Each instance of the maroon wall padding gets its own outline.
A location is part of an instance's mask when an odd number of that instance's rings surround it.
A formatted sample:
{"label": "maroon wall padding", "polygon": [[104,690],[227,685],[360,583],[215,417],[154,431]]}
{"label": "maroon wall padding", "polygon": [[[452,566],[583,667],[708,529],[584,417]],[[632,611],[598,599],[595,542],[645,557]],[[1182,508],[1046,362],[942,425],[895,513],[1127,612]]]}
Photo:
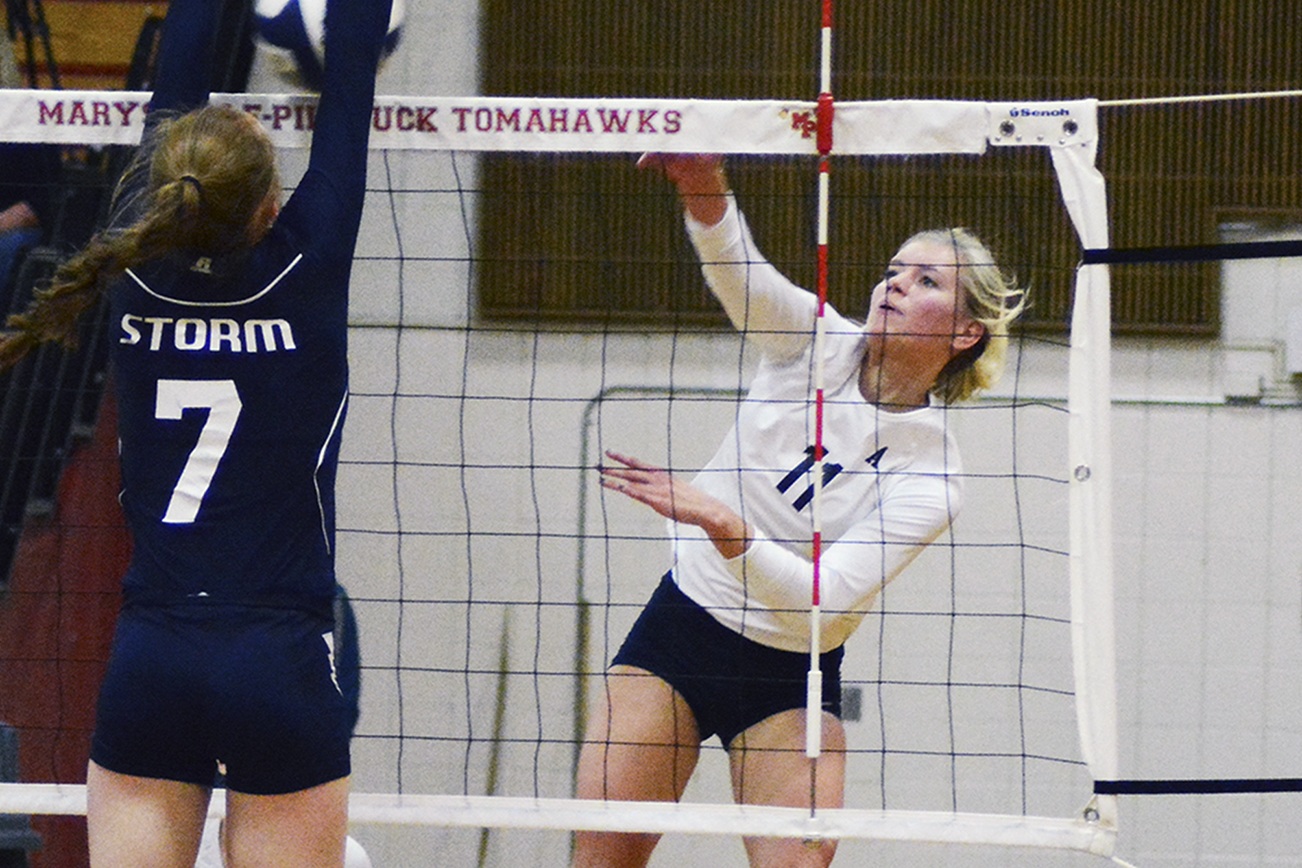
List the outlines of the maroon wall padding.
{"label": "maroon wall padding", "polygon": [[[53,516],[28,519],[17,548],[8,593],[0,597],[0,719],[19,729],[21,780],[28,782],[84,783],[97,693],[107,659],[120,599],[120,581],[130,556],[130,540],[117,500],[119,490],[116,409],[107,390],[91,440],[77,446],[63,470]],[[73,868],[87,864],[85,822],[83,817],[34,817],[31,824],[43,839],[43,849],[31,855],[33,868]]]}

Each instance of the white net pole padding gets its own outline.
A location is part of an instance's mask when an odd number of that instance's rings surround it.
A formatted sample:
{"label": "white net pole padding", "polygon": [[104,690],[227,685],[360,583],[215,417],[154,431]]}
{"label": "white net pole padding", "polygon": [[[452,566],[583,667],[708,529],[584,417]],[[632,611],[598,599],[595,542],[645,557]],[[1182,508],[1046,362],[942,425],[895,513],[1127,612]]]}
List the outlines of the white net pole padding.
{"label": "white net pole padding", "polygon": [[[564,153],[691,152],[818,157],[818,104],[810,101],[439,97],[377,97],[372,145],[376,150],[521,151]],[[443,826],[587,829],[925,841],[1063,848],[1110,856],[1115,842],[1115,798],[1097,800],[1075,817],[1051,818],[984,813],[798,809],[727,805],[597,802],[568,799],[357,793],[352,798],[353,820],[365,823],[416,823]],[[1083,757],[1094,780],[1116,779],[1116,714],[1113,675],[1108,429],[1108,282],[1106,266],[1086,266],[1078,272],[1070,370],[1071,615],[1077,713]],[[1019,103],[924,100],[838,102],[832,125],[832,156],[982,154],[992,147],[1048,148],[1067,208],[1085,249],[1108,247],[1104,181],[1095,168],[1097,103],[1091,100]],[[128,145],[137,142],[150,95],[133,92],[0,90],[0,140],[89,145]],[[310,95],[215,95],[214,100],[241,106],[263,120],[276,146],[297,149],[309,144],[315,99]],[[83,813],[84,787],[45,784],[0,784],[0,814]]]}
{"label": "white net pole padding", "polygon": [[[1083,758],[1094,780],[1111,780],[1118,766],[1114,595],[1111,513],[1112,481],[1111,434],[1111,317],[1110,274],[1106,265],[1083,265],[1077,270],[1071,322],[1068,403],[1071,616],[1077,717]],[[992,145],[1022,145],[1029,139],[1048,144],[1065,207],[1084,249],[1107,249],[1110,243],[1105,179],[1096,167],[1097,134],[1086,135],[1079,146],[1064,146],[1069,140],[1064,134],[1078,122],[1076,117],[1021,113],[1013,118],[1011,109]],[[1116,797],[1097,795],[1086,811],[1106,826],[1116,828]]]}
{"label": "white net pole padding", "polygon": [[[1116,652],[1112,534],[1111,377],[1111,301],[1109,269],[1103,265],[1081,265],[1076,278],[1069,365],[1070,564],[1073,653],[1077,701],[1077,721],[1084,759],[1095,781],[1113,779],[1118,770],[1118,720],[1116,698]],[[1085,249],[1106,249],[1109,245],[1105,184],[1092,158],[1074,149],[1057,149],[1052,153],[1065,203]],[[1099,795],[1090,806],[1104,824],[1116,826],[1116,797]]]}

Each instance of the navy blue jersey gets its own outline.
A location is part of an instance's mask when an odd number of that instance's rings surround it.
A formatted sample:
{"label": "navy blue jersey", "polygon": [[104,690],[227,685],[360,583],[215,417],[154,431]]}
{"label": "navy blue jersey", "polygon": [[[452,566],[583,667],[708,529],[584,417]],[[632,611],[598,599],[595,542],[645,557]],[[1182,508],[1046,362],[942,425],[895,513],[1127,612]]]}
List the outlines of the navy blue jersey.
{"label": "navy blue jersey", "polygon": [[[233,602],[289,604],[328,611],[334,592],[333,554],[335,473],[347,394],[347,313],[350,270],[364,198],[367,145],[374,91],[374,57],[352,46],[329,57],[307,171],[266,237],[252,249],[221,257],[198,251],[147,263],[124,274],[111,288],[111,341],[119,412],[123,507],[134,537],[133,560],[124,581],[127,601],[169,601],[202,595]],[[188,109],[206,100],[205,65],[185,56],[186,34],[208,31],[211,13],[207,0],[173,0],[186,6],[170,14],[151,109]],[[327,22],[334,39],[378,47],[387,21],[387,4],[330,3]]]}

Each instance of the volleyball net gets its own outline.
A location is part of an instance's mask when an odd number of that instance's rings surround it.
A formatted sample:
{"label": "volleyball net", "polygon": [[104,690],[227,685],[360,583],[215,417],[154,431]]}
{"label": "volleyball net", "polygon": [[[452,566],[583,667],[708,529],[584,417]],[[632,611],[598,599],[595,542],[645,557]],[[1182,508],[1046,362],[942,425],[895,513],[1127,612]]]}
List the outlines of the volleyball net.
{"label": "volleyball net", "polygon": [[[375,108],[368,199],[352,284],[352,393],[339,476],[338,571],[358,618],[362,713],[354,740],[353,822],[453,829],[440,846],[481,852],[509,835],[538,835],[534,848],[561,864],[574,828],[1052,847],[1111,856],[1117,827],[1115,794],[1096,795],[1094,782],[1119,779],[1112,590],[1109,263],[1078,264],[1084,251],[1110,248],[1095,102],[852,102],[380,97]],[[832,304],[860,316],[869,291],[902,238],[922,226],[972,225],[1038,298],[1070,298],[1070,331],[1027,327],[1015,333],[1003,382],[980,400],[945,410],[965,458],[966,505],[953,527],[892,584],[846,648],[847,808],[830,810],[732,805],[723,750],[709,747],[681,804],[579,801],[570,797],[585,713],[600,694],[604,669],[670,558],[662,520],[600,490],[595,469],[609,448],[685,473],[700,467],[730,425],[757,358],[721,316],[705,288],[671,187],[633,166],[641,152],[725,153],[739,201],[770,259],[812,289],[818,244],[827,243]],[[135,142],[149,96],[130,92],[0,91],[0,126],[6,138],[109,150]],[[283,154],[283,178],[294,181],[304,164],[314,104],[308,96],[219,95],[261,118]],[[83,813],[85,795],[66,766],[0,786],[0,814]],[[20,539],[8,595],[72,607],[71,576],[57,559],[34,564]],[[4,712],[34,750],[56,737],[11,703]],[[66,544],[80,528],[58,507],[45,520]],[[69,664],[27,659],[22,664],[43,678],[65,679]],[[827,177],[829,225],[817,227],[820,162]],[[87,737],[76,730],[56,736],[65,745]],[[117,574],[98,593],[115,595]]]}

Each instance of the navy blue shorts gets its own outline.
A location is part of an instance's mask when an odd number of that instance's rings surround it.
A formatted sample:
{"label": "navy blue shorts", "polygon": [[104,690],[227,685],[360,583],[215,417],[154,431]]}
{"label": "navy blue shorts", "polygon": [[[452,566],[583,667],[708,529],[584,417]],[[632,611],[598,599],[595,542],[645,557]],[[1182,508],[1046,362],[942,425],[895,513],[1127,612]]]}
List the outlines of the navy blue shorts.
{"label": "navy blue shorts", "polygon": [[108,770],[124,774],[212,786],[219,762],[226,764],[226,785],[235,791],[263,796],[295,792],[349,775],[350,711],[336,684],[327,636],[332,631],[330,621],[298,611],[204,602],[161,607],[127,606],[119,618],[108,668],[100,690],[91,759]]}
{"label": "navy blue shorts", "polygon": [[[701,606],[686,596],[666,573],[630,631],[612,663],[643,668],[664,680],[683,696],[694,714],[702,742],[716,734],[726,747],[744,730],[776,713],[806,706],[809,655],[772,648],[748,639],[719,623]],[[823,709],[839,718],[841,711],[840,667],[845,650],[841,647],[820,655]]]}

